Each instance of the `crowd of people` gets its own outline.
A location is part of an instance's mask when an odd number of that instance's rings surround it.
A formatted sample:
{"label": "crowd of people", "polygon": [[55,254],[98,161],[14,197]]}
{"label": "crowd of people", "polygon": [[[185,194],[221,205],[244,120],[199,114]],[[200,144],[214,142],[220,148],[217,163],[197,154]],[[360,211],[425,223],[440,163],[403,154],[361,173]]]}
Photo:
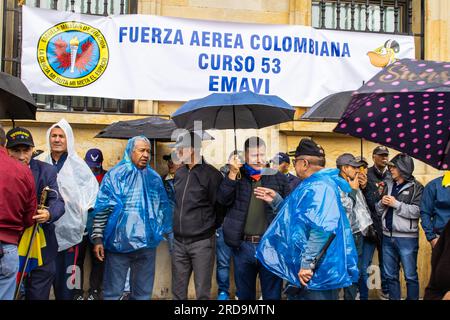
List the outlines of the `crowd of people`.
{"label": "crowd of people", "polygon": [[[403,270],[409,300],[419,300],[419,279],[417,269],[420,223],[432,248],[431,276],[424,299],[450,299],[450,172],[433,180],[424,187],[414,177],[414,161],[409,155],[401,153],[390,159],[388,148],[378,145],[372,152],[373,167],[363,158],[346,152],[338,157],[335,164],[326,168],[326,151],[312,139],[302,139],[293,154],[279,153],[269,160],[264,140],[258,137],[246,139],[242,151],[234,151],[219,171],[202,157],[200,136],[193,132],[182,135],[177,139],[172,153],[163,157],[169,171],[161,177],[150,165],[151,143],[145,136],[129,139],[121,161],[108,171],[103,170],[103,155],[100,149],[89,149],[83,160],[75,150],[75,138],[69,122],[62,120],[50,127],[46,133],[47,151],[37,155],[32,135],[26,128],[17,127],[5,132],[0,126],[0,299],[48,300],[52,287],[56,300],[120,300],[151,300],[155,275],[156,249],[162,241],[167,241],[171,260],[172,296],[174,300],[188,300],[188,285],[193,273],[196,299],[231,299],[230,266],[234,265],[235,296],[240,300],[281,300],[284,294],[291,300],[333,300],[342,295],[345,300],[367,300],[372,287],[370,268],[377,248],[380,282],[379,299],[401,300],[400,266]],[[25,281],[19,286],[17,280],[22,257],[17,250],[24,230],[37,224],[42,228],[46,241],[42,248],[42,262],[25,275]],[[90,270],[88,294],[85,298],[83,282],[85,268]],[[216,266],[217,295],[211,292],[214,266]],[[84,266],[86,254],[90,255],[91,267]],[[41,194],[47,189],[51,190],[45,200]],[[257,293],[257,278],[260,282],[261,296]],[[296,172],[288,172],[292,164]]]}

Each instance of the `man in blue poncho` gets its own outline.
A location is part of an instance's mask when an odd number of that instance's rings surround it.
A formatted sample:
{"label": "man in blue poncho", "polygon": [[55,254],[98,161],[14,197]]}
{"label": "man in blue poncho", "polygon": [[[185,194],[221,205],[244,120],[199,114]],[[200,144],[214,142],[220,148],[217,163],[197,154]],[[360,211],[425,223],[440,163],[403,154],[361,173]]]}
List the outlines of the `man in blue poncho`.
{"label": "man in blue poncho", "polygon": [[[340,199],[339,188],[350,193],[351,189],[345,180],[338,178],[338,171],[334,169],[324,169],[325,163],[325,154],[323,148],[310,139],[302,139],[296,149],[294,164],[298,177],[303,180],[302,184],[293,191],[285,201],[281,203],[281,198],[273,190],[262,188],[255,189],[255,196],[270,203],[278,211],[277,216],[267,230],[262,239],[256,253],[257,258],[272,272],[285,279],[292,285],[301,289],[289,295],[289,299],[312,300],[338,300],[338,289],[349,286],[358,280],[357,255],[350,226]],[[332,234],[336,236],[314,270],[312,264],[323,248]]]}
{"label": "man in blue poncho", "polygon": [[156,248],[165,234],[171,231],[171,210],[163,183],[159,175],[149,166],[150,156],[150,142],[145,136],[138,136],[129,140],[122,161],[110,170],[103,179],[92,216],[93,224],[89,231],[91,239],[94,244],[94,251],[97,258],[102,261],[105,259],[104,282],[104,300],[118,300],[123,293],[128,270],[130,267],[130,285],[131,289],[130,300],[147,300],[151,298],[154,280]]}

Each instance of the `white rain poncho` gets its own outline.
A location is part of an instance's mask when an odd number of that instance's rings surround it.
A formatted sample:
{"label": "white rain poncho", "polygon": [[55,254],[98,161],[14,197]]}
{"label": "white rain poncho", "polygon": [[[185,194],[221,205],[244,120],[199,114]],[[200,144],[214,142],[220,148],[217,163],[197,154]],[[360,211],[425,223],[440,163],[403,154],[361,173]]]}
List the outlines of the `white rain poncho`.
{"label": "white rain poncho", "polygon": [[58,174],[57,179],[59,190],[65,202],[65,213],[59,220],[55,222],[55,231],[58,243],[58,251],[62,251],[80,243],[82,240],[86,225],[88,210],[94,206],[99,187],[96,179],[92,172],[83,159],[77,155],[75,148],[75,144],[73,132],[69,123],[64,118],[57,123],[51,126],[47,132],[47,146],[49,151],[42,154],[38,159],[53,165],[50,153],[50,133],[53,128],[57,126],[63,130],[66,136],[68,156],[63,166]]}

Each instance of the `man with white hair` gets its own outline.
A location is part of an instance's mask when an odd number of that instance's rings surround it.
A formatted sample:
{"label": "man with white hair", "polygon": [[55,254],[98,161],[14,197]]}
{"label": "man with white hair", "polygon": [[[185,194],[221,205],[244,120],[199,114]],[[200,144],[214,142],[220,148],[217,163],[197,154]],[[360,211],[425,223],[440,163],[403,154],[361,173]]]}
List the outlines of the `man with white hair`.
{"label": "man with white hair", "polygon": [[65,201],[65,213],[55,224],[55,229],[58,245],[58,254],[56,258],[56,275],[54,283],[55,299],[60,300],[72,300],[76,289],[80,289],[81,279],[81,273],[76,263],[79,252],[79,245],[82,241],[87,219],[88,212],[94,205],[98,190],[98,182],[90,169],[82,158],[78,156],[75,150],[74,134],[70,125],[66,120],[62,119],[47,130],[47,139],[48,151],[39,156],[39,159],[55,166],[58,172],[57,180],[60,193]]}

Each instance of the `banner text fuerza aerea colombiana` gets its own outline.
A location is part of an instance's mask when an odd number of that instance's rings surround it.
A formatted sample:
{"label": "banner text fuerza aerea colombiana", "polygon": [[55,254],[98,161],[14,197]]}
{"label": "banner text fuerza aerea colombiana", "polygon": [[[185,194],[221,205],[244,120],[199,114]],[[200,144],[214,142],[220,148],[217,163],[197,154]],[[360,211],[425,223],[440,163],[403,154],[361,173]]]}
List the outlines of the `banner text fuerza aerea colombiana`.
{"label": "banner text fuerza aerea colombiana", "polygon": [[[301,53],[325,57],[351,57],[350,50],[348,43],[320,41],[305,37],[279,36],[252,34],[246,44],[241,34],[226,33],[194,30],[187,38],[181,29],[141,27],[127,27],[121,26],[119,30],[119,43],[146,43],[168,45],[186,45],[199,47],[267,51],[291,53]],[[198,66],[200,70],[227,71],[253,73],[255,69],[259,70],[264,74],[278,74],[281,70],[281,60],[277,58],[262,57],[258,62],[252,55],[238,55],[201,53],[198,57]],[[232,92],[249,90],[259,93],[270,94],[270,78],[254,78],[210,75],[209,92]]]}

